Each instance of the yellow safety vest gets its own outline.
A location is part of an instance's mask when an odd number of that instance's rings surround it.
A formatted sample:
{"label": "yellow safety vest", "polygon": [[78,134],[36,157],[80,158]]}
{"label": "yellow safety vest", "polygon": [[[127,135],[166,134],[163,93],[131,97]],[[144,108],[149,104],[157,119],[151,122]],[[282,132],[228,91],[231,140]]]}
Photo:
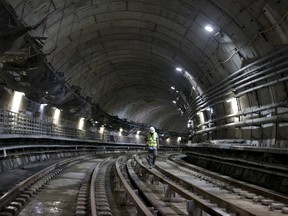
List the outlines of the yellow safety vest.
{"label": "yellow safety vest", "polygon": [[147,136],[148,141],[147,139],[148,145],[150,147],[154,147],[155,146],[156,148],[157,144],[157,141],[156,140],[158,139],[158,135],[155,131],[152,135],[152,137],[150,132],[149,132]]}

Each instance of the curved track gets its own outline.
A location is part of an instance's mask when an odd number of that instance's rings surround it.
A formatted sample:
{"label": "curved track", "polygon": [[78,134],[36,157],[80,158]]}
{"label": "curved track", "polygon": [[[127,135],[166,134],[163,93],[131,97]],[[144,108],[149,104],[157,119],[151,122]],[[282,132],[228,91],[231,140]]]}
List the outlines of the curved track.
{"label": "curved track", "polygon": [[84,156],[67,159],[49,166],[19,183],[13,187],[0,198],[0,215],[73,215],[78,216],[117,215],[130,216],[138,214],[150,216],[155,215],[169,216],[184,215],[207,216],[211,215],[232,216],[279,216],[287,215],[288,198],[284,195],[242,182],[233,179],[226,176],[220,175],[189,164],[182,160],[183,155],[163,153],[157,159],[156,166],[150,169],[145,159],[145,154],[141,153],[136,154],[128,153],[115,159],[116,155],[106,154],[95,156]]}

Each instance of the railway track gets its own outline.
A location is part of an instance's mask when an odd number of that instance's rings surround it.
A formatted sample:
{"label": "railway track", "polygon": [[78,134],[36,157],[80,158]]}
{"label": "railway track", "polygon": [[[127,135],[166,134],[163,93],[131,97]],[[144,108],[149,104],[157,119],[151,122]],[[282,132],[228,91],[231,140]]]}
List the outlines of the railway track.
{"label": "railway track", "polygon": [[[169,190],[168,194],[177,194],[178,197],[185,198],[190,206],[187,210],[187,214],[195,214],[195,212],[209,213],[211,215],[257,215],[262,216],[276,215],[287,215],[287,197],[271,192],[272,199],[265,195],[268,191],[258,187],[258,193],[255,191],[243,190],[239,185],[239,181],[237,187],[227,182],[221,182],[218,177],[206,176],[199,172],[191,170],[191,168],[185,168],[182,163],[180,165],[165,158],[158,158],[157,165],[153,170],[146,170],[144,156],[134,156],[135,162],[134,168],[139,175],[142,175],[143,170],[150,175],[149,179],[155,179],[163,185],[168,185]],[[167,192],[161,196],[167,196]],[[227,177],[223,177],[224,180]]]}
{"label": "railway track", "polygon": [[[258,203],[262,202],[269,203],[270,207],[273,211],[273,203],[277,203],[278,209],[281,207],[288,206],[288,197],[284,194],[280,194],[279,192],[275,192],[269,189],[266,189],[262,187],[245,182],[223,175],[213,172],[207,170],[197,166],[193,165],[182,160],[186,155],[176,154],[178,155],[173,155],[169,156],[167,162],[174,166],[180,166],[188,169],[190,173],[194,175],[196,174],[199,178],[203,179],[228,190],[239,194],[243,196],[243,198],[253,199],[253,202]],[[270,201],[264,201],[266,200],[272,200]],[[239,190],[242,191],[240,194]]]}
{"label": "railway track", "polygon": [[77,216],[118,215],[128,216],[137,214],[150,216],[154,215],[171,216],[175,215],[214,216],[274,216],[287,215],[287,197],[272,191],[235,180],[226,176],[220,175],[189,164],[182,160],[183,155],[169,154],[162,154],[157,159],[156,166],[149,170],[143,153],[133,154],[123,154],[116,159],[110,155],[72,158],[54,164],[31,176],[15,186],[0,198],[0,216],[18,215],[22,216],[33,215],[73,215]]}
{"label": "railway track", "polygon": [[0,215],[16,215],[20,210],[28,201],[31,197],[56,175],[62,171],[66,167],[72,165],[72,163],[81,158],[81,157],[75,159],[67,159],[49,166],[27,178],[17,184],[4,194],[0,198]]}
{"label": "railway track", "polygon": [[[54,164],[42,170],[26,179],[15,186],[0,198],[0,215],[19,215],[25,216],[30,214],[35,215],[41,214],[42,215],[60,215],[64,214],[73,215],[90,215],[94,207],[100,211],[96,204],[95,199],[91,199],[90,195],[92,190],[98,185],[98,178],[93,178],[93,176],[101,176],[100,170],[107,168],[107,162],[105,162],[111,158],[105,159],[95,159],[95,156],[91,157],[85,157],[82,156],[65,160],[60,163]],[[102,167],[104,163],[104,168]]]}

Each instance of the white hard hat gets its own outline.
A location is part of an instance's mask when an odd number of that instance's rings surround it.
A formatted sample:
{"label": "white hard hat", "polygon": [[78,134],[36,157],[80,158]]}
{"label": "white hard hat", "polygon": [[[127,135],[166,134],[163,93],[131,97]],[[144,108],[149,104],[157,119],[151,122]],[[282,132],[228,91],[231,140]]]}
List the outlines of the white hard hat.
{"label": "white hard hat", "polygon": [[149,129],[151,133],[154,133],[155,132],[155,128],[154,127],[150,127],[150,129]]}

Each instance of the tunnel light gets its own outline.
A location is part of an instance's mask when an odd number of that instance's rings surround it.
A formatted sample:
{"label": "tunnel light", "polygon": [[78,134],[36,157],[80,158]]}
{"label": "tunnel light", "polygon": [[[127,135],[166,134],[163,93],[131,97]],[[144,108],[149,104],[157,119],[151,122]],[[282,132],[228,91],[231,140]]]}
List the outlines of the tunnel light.
{"label": "tunnel light", "polygon": [[136,134],[136,138],[139,139],[140,137],[140,135],[141,131],[137,131]]}
{"label": "tunnel light", "polygon": [[119,134],[117,135],[122,136],[123,129],[121,127],[119,130]]}
{"label": "tunnel light", "polygon": [[104,133],[104,129],[105,129],[104,125],[102,125],[99,130],[99,133]]}
{"label": "tunnel light", "polygon": [[175,100],[171,101],[174,103],[172,104],[176,104],[176,101]]}
{"label": "tunnel light", "polygon": [[212,26],[211,25],[207,25],[206,27],[205,25],[205,30],[209,32],[212,32],[214,30]]}
{"label": "tunnel light", "polygon": [[208,108],[207,106],[206,111],[210,111],[210,113],[213,113],[213,108],[209,107]]}
{"label": "tunnel light", "polygon": [[59,123],[60,115],[61,112],[60,109],[56,108],[55,107],[53,119],[53,123],[58,124]]}
{"label": "tunnel light", "polygon": [[83,130],[84,126],[84,122],[85,118],[81,117],[83,118],[80,118],[78,124],[78,128],[79,130]]}
{"label": "tunnel light", "polygon": [[193,121],[191,120],[189,120],[187,124],[187,128],[189,128],[193,127]]}
{"label": "tunnel light", "polygon": [[170,89],[175,90],[175,87],[173,86],[170,87],[172,88]]}
{"label": "tunnel light", "polygon": [[11,111],[14,112],[18,112],[19,110],[22,99],[23,98],[21,97],[26,95],[22,92],[15,91],[14,94],[13,98]]}
{"label": "tunnel light", "polygon": [[41,120],[43,118],[44,110],[45,106],[47,106],[47,104],[40,104],[39,111]]}
{"label": "tunnel light", "polygon": [[234,114],[238,112],[238,108],[237,99],[234,97],[230,99],[225,102],[231,103],[232,114],[233,113]]}
{"label": "tunnel light", "polygon": [[176,71],[181,72],[182,72],[183,69],[179,67],[178,68],[177,66]]}
{"label": "tunnel light", "polygon": [[203,124],[204,122],[204,116],[203,112],[199,111],[198,113],[197,111],[197,114],[199,118],[199,124]]}
{"label": "tunnel light", "polygon": [[210,111],[210,113],[213,113],[213,108],[208,107],[207,106],[206,111]]}
{"label": "tunnel light", "polygon": [[193,126],[193,121],[192,120],[188,120],[187,127],[188,128],[194,127]]}

